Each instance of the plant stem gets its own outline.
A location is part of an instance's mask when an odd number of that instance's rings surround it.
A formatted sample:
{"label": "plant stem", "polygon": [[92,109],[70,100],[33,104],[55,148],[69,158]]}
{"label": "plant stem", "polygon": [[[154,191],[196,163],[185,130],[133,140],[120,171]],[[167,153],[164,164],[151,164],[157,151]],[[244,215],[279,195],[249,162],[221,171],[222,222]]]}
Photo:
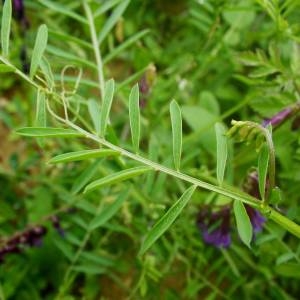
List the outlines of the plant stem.
{"label": "plant stem", "polygon": [[97,66],[98,78],[100,90],[100,95],[103,102],[104,86],[104,81],[103,66],[101,54],[99,45],[98,44],[97,36],[95,26],[94,20],[91,9],[86,0],[83,0],[83,4],[86,15],[88,20],[91,37],[91,39],[93,46],[95,58]]}
{"label": "plant stem", "polygon": [[2,56],[0,56],[0,61],[1,61],[6,65],[11,67],[14,68],[14,72],[26,81],[33,86],[38,89],[42,89],[42,87],[40,86],[31,79],[28,76],[18,69]]}
{"label": "plant stem", "polygon": [[269,218],[273,220],[284,228],[291,233],[300,238],[300,226],[279,213],[261,201],[241,191],[237,191],[233,188],[225,188],[208,183],[192,177],[183,173],[174,170],[142,157],[140,155],[132,153],[105,140],[93,134],[86,131],[75,124],[69,121],[65,121],[66,125],[67,125],[81,133],[85,136],[99,143],[104,146],[116,151],[129,158],[151,167],[155,170],[159,171],[197,186],[217,193],[242,202],[248,204],[264,213],[268,214]]}
{"label": "plant stem", "polygon": [[285,229],[299,238],[300,238],[300,226],[286,217],[282,215],[275,210],[270,208],[269,214],[269,218],[281,226]]}
{"label": "plant stem", "polygon": [[65,121],[65,124],[76,130],[81,133],[86,137],[91,139],[109,148],[118,152],[122,155],[139,162],[145,165],[152,167],[154,170],[162,172],[202,188],[218,193],[236,200],[238,200],[257,208],[260,208],[261,201],[245,193],[240,192],[233,189],[229,190],[200,180],[183,173],[174,170],[152,161],[141,156],[137,154],[132,153],[126,150],[107,141],[106,140],[86,131],[75,124],[69,121]]}

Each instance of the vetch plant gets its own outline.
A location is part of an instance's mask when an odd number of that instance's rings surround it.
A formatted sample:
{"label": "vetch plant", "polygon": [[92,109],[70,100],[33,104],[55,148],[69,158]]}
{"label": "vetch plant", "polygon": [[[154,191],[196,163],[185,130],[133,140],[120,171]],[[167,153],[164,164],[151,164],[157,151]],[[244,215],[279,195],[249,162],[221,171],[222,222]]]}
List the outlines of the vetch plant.
{"label": "vetch plant", "polygon": [[[105,132],[105,127],[107,126],[109,109],[112,99],[112,94],[109,81],[106,85],[106,89],[102,83],[99,88],[103,95],[102,101],[104,106],[101,111],[103,112],[99,117],[102,138],[91,132],[85,130],[68,119],[67,110],[68,110],[66,100],[61,98],[58,94],[41,85],[38,81],[33,81],[41,61],[47,42],[47,29],[46,25],[42,25],[38,32],[31,62],[30,73],[30,77],[23,73],[11,64],[6,58],[8,54],[11,11],[10,1],[6,1],[7,3],[4,9],[2,32],[1,38],[2,42],[3,56],[0,57],[4,68],[15,73],[24,79],[41,93],[45,94],[47,98],[45,102],[49,112],[52,116],[70,129],[46,127],[28,127],[19,129],[17,132],[23,136],[38,137],[82,137],[90,139],[111,150],[116,152],[141,164],[147,166],[147,168],[128,169],[116,174],[110,175],[105,181],[103,177],[99,185],[102,185],[102,180],[106,184],[114,183],[137,176],[151,170],[163,172],[172,176],[201,188],[204,188],[224,195],[252,206],[259,209],[271,219],[278,223],[293,234],[300,237],[300,227],[276,211],[271,207],[246,194],[241,191],[237,191],[232,187],[225,188],[220,186],[216,186],[189,176],[179,171],[182,128],[181,129],[180,110],[178,105],[175,101],[171,102],[171,120],[173,131],[173,150],[174,162],[176,170],[166,167],[156,162],[151,161],[137,154],[132,153],[117,145],[112,144],[104,138]],[[234,122],[232,132],[237,131],[240,135],[240,139],[250,139],[257,138],[259,144],[262,135],[266,136],[267,141],[269,144],[269,151],[274,151],[272,144],[272,140],[266,129],[263,129],[253,123],[247,121],[245,122]],[[138,89],[136,85],[132,90],[129,104],[130,112],[130,120],[131,130],[134,147],[137,151],[139,138],[140,116],[138,109]],[[64,107],[65,113],[64,117],[59,116],[51,107],[50,100],[52,97]],[[98,61],[98,68],[99,78],[102,78],[103,72]],[[87,190],[91,189],[89,186],[97,187],[97,182],[87,185]],[[84,4],[89,17],[89,9],[87,3]],[[274,178],[274,170],[270,170],[270,176]],[[80,158],[85,159],[92,157],[90,154]],[[270,165],[274,165],[274,157],[272,157]],[[223,154],[224,149],[218,149],[219,153]],[[261,181],[263,185],[266,180],[266,176]],[[223,164],[224,159],[217,161]],[[94,49],[97,55],[99,55],[98,50]],[[69,155],[78,155],[72,153]],[[38,115],[37,119],[42,116]],[[230,131],[228,134],[233,135]],[[272,181],[271,188],[274,184]],[[50,77],[49,73],[46,77]]]}
{"label": "vetch plant", "polygon": [[[149,93],[144,78],[140,85],[131,83],[138,82],[138,77],[131,78],[126,84],[121,84],[106,73],[102,44],[111,30],[117,23],[130,1],[111,1],[95,10],[93,2],[84,0],[74,6],[74,11],[62,5],[44,0],[40,1],[44,5],[80,23],[90,33],[90,41],[73,40],[93,53],[94,61],[71,56],[78,64],[65,66],[59,77],[60,85],[51,62],[47,58],[47,49],[53,52],[57,51],[48,43],[51,32],[46,24],[39,25],[31,56],[29,74],[15,66],[10,57],[12,8],[11,1],[6,0],[3,7],[1,34],[0,72],[18,77],[35,90],[36,98],[33,126],[18,128],[15,133],[24,137],[35,137],[40,147],[48,153],[47,144],[49,140],[59,140],[68,150],[57,148],[48,161],[48,166],[55,166],[57,173],[64,164],[71,169],[75,162],[82,168],[79,176],[66,184],[67,188],[57,188],[67,203],[48,217],[62,238],[55,242],[69,261],[62,279],[56,299],[63,299],[70,291],[77,273],[100,274],[111,267],[84,249],[97,246],[91,237],[98,229],[109,228],[125,232],[132,239],[131,231],[109,223],[120,211],[130,226],[133,222],[126,205],[130,205],[130,196],[135,195],[146,209],[150,207],[149,198],[154,197],[158,184],[164,185],[166,176],[174,185],[178,198],[173,197],[171,205],[157,216],[149,221],[150,227],[146,233],[143,229],[134,233],[139,235],[138,249],[134,249],[136,257],[143,266],[137,286],[130,293],[132,298],[138,288],[143,296],[147,293],[147,276],[157,282],[160,277],[150,256],[157,243],[162,242],[167,249],[171,249],[166,237],[175,222],[188,210],[200,191],[205,190],[213,195],[211,203],[203,203],[197,216],[197,226],[205,243],[215,246],[221,251],[232,244],[232,233],[237,231],[241,241],[250,249],[258,232],[272,220],[278,225],[283,232],[287,231],[292,236],[300,239],[300,226],[274,204],[274,197],[278,190],[276,183],[276,150],[272,134],[277,128],[299,111],[299,103],[289,106],[261,124],[251,121],[232,121],[232,126],[228,131],[223,121],[213,117],[215,126],[216,156],[215,170],[209,170],[213,176],[207,176],[198,169],[192,173],[185,170],[185,140],[184,133],[186,114],[176,100],[170,100],[168,113],[171,131],[162,130],[159,141],[150,138],[151,132],[146,130],[148,122],[144,113],[145,106],[143,97]],[[232,155],[232,139],[256,147],[257,168],[249,174],[248,182],[243,189],[228,178],[227,173]],[[27,230],[1,244],[1,258],[5,259],[8,252],[19,252],[19,244],[34,245],[47,230],[40,225]],[[84,232],[82,240],[78,241],[76,237],[68,235],[68,229],[61,225],[62,218],[58,219],[57,213],[75,207],[89,216],[84,219],[74,213],[69,216]],[[121,134],[117,129],[114,105],[120,102],[123,110],[128,109],[128,116]],[[160,157],[158,151],[163,139],[168,139],[172,149],[171,159]],[[97,17],[116,6],[101,30],[97,32]],[[94,90],[81,95],[79,86],[86,81],[88,87],[97,88],[97,97]],[[97,81],[89,81],[85,78],[89,72],[85,68],[96,73]],[[68,239],[78,247],[73,253],[64,242]],[[225,204],[215,206],[214,197],[223,197]],[[103,264],[102,268],[84,263],[84,259]],[[142,194],[140,185],[148,187],[149,195]],[[225,255],[236,275],[236,268],[230,257]],[[121,89],[128,85],[132,86],[128,94]],[[78,15],[76,9],[84,10],[85,16]],[[128,41],[118,47],[126,47],[134,42]],[[263,75],[271,75],[279,70],[271,70]],[[178,260],[192,267],[179,255]],[[60,54],[66,58],[70,56],[61,50]],[[71,174],[67,173],[59,175],[66,178]],[[36,232],[36,228],[43,228],[42,233]],[[232,211],[236,222],[231,221]],[[215,293],[224,296],[217,288]],[[117,47],[115,54],[123,50]],[[126,143],[131,135],[131,144]],[[148,143],[150,151],[146,154]],[[261,58],[260,63],[267,63]],[[91,204],[87,199],[94,199]],[[140,39],[141,34],[134,39]]]}
{"label": "vetch plant", "polygon": [[[130,169],[121,174],[114,174],[113,178],[107,178],[107,184],[116,182],[139,175],[147,171],[153,170],[160,171],[199,187],[207,189],[224,195],[241,202],[249,204],[267,214],[269,218],[273,220],[295,235],[300,237],[300,227],[277,212],[269,206],[265,206],[256,199],[232,188],[225,188],[207,183],[191,177],[179,171],[182,128],[181,129],[180,109],[175,101],[172,102],[170,107],[171,113],[171,120],[173,131],[173,152],[174,162],[176,170],[171,169],[133,153],[111,143],[104,138],[87,131],[69,120],[67,113],[67,103],[55,93],[43,86],[33,80],[45,49],[47,41],[47,29],[46,25],[42,25],[38,32],[31,62],[30,73],[29,77],[13,66],[3,57],[8,56],[9,32],[11,27],[5,26],[1,34],[3,52],[3,56],[0,58],[5,67],[19,75],[39,91],[44,92],[47,96],[46,105],[50,114],[64,125],[71,129],[44,127],[33,127],[21,128],[17,132],[23,136],[40,137],[73,137],[75,136],[88,138],[124,156],[149,167],[135,171]],[[257,143],[260,144],[262,135],[266,136],[270,152],[274,151],[272,144],[272,140],[267,130],[261,128],[253,123],[247,121],[245,122],[234,122],[232,132],[238,132],[241,139],[250,139],[257,138]],[[137,103],[138,95],[137,93],[138,89],[136,85],[132,91],[130,106],[131,111],[130,118],[131,131],[134,147],[137,151],[139,138],[140,116]],[[107,125],[109,108],[111,104],[107,104],[107,109],[105,109],[107,103],[111,103],[112,99],[112,93],[104,91],[110,89],[108,81],[106,89],[102,83],[99,88],[103,95],[102,101],[104,106],[101,111],[108,111],[99,116],[103,136]],[[62,117],[52,110],[50,102],[51,97],[56,98],[64,108],[66,116]],[[3,22],[10,24],[10,18],[11,10],[8,4],[4,9],[4,13]],[[99,78],[102,78],[103,72],[99,63],[98,68]],[[273,154],[270,164],[273,168],[275,163]],[[272,168],[270,176],[274,178],[274,171]],[[86,12],[90,12],[86,3],[85,3]],[[218,149],[219,153],[223,153],[223,149]],[[262,178],[261,183],[265,182],[266,178]],[[274,181],[269,186],[274,187]],[[98,56],[98,50],[94,49]],[[233,135],[230,131],[228,134]]]}

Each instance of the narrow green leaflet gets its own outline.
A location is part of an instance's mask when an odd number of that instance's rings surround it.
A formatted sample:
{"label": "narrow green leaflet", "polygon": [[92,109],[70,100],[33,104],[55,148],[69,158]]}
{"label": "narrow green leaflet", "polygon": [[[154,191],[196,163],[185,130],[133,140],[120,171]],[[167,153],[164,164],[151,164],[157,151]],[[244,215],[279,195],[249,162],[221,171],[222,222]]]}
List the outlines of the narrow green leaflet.
{"label": "narrow green leaflet", "polygon": [[267,175],[269,160],[269,153],[268,148],[266,144],[264,144],[261,148],[258,158],[258,178],[259,188],[260,194],[262,199],[265,199],[265,191]]}
{"label": "narrow green leaflet", "polygon": [[100,135],[100,106],[95,99],[89,99],[88,102],[88,110],[90,115],[95,129],[98,135],[99,133]]}
{"label": "narrow green leaflet", "polygon": [[123,181],[132,178],[136,177],[140,175],[153,169],[149,167],[134,167],[136,168],[127,169],[107,176],[98,180],[92,182],[88,185],[86,187],[84,191],[84,193],[86,193],[92,191],[101,187],[109,185]]}
{"label": "narrow green leaflet", "polygon": [[131,0],[123,0],[113,11],[112,13],[102,28],[102,29],[99,34],[98,39],[99,44],[103,43],[102,42],[113,27],[118,21],[127,7],[130,1]]}
{"label": "narrow green leaflet", "polygon": [[237,200],[234,200],[234,211],[238,232],[240,237],[243,243],[247,245],[250,249],[250,245],[252,238],[253,232],[251,223],[250,219],[242,202]]}
{"label": "narrow green leaflet", "polygon": [[38,90],[37,99],[36,113],[35,124],[38,127],[46,127],[46,99],[44,91]]}
{"label": "narrow green leaflet", "polygon": [[39,27],[32,54],[30,69],[30,78],[33,78],[36,72],[41,61],[42,57],[47,45],[48,35],[48,31],[47,26],[44,24]]}
{"label": "narrow green leaflet", "polygon": [[71,191],[72,195],[76,194],[81,191],[86,184],[90,181],[97,172],[99,167],[102,162],[102,159],[100,159],[95,162],[94,162],[83,171],[75,180],[72,186]]}
{"label": "narrow green leaflet", "polygon": [[101,111],[100,118],[100,134],[101,136],[105,136],[106,129],[109,119],[109,114],[110,112],[113,99],[115,84],[113,79],[109,79],[105,84],[104,90],[104,94]]}
{"label": "narrow green leaflet", "polygon": [[192,186],[186,190],[183,194],[173,205],[160,219],[152,228],[147,234],[143,243],[140,250],[139,255],[143,255],[154,243],[172,224],[179,215],[190,199],[196,188],[196,186]]}
{"label": "narrow green leaflet", "polygon": [[139,96],[139,88],[137,83],[132,89],[129,96],[129,112],[130,124],[132,139],[132,141],[135,152],[138,152],[139,147],[140,133],[140,117]]}
{"label": "narrow green leaflet", "polygon": [[3,64],[0,64],[0,73],[6,73],[15,72],[15,68],[12,66],[7,65]]}
{"label": "narrow green leaflet", "polygon": [[220,185],[222,184],[224,177],[227,159],[228,154],[227,143],[226,130],[225,126],[221,123],[216,123],[215,126],[216,137],[217,145],[217,179]]}
{"label": "narrow green leaflet", "polygon": [[4,57],[8,57],[9,51],[9,43],[11,26],[12,10],[12,5],[11,0],[5,0],[3,7],[2,21],[1,24],[1,38],[2,54]]}
{"label": "narrow green leaflet", "polygon": [[173,155],[174,163],[176,170],[179,170],[180,166],[181,155],[182,149],[182,120],[181,111],[179,106],[175,100],[172,100],[172,101],[170,105],[170,112],[172,128],[173,146]]}
{"label": "narrow green leaflet", "polygon": [[72,129],[57,128],[45,127],[24,127],[17,130],[16,129],[16,133],[23,136],[34,137],[80,137],[84,135]]}
{"label": "narrow green leaflet", "polygon": [[94,18],[96,18],[102,14],[108,11],[109,10],[110,10],[117,4],[123,0],[111,0],[109,1],[103,2],[103,4],[99,6],[99,8],[95,11],[94,16]]}
{"label": "narrow green leaflet", "polygon": [[62,163],[74,161],[78,161],[85,160],[93,158],[97,158],[111,156],[119,155],[119,152],[113,150],[107,149],[96,149],[94,150],[85,150],[73,152],[66,153],[59,155],[58,155],[50,159],[49,163]]}
{"label": "narrow green leaflet", "polygon": [[87,265],[76,265],[71,267],[71,271],[72,270],[75,272],[82,273],[90,275],[94,275],[103,274],[107,272],[105,268],[93,265],[89,265],[85,264]]}
{"label": "narrow green leaflet", "polygon": [[[46,127],[46,103],[46,96],[44,92],[39,89],[37,93],[36,113],[35,120],[35,124],[33,124],[37,127]],[[38,138],[37,141],[37,142],[41,148],[42,147],[44,146],[44,138]]]}
{"label": "narrow green leaflet", "polygon": [[150,30],[146,29],[133,35],[129,38],[121,43],[119,46],[109,51],[108,55],[103,58],[103,63],[106,63],[111,60],[123,51],[139,40],[143,37],[150,32]]}
{"label": "narrow green leaflet", "polygon": [[289,278],[297,278],[299,281],[300,277],[300,271],[299,264],[298,262],[296,263],[286,263],[279,265],[275,267],[275,273],[281,276]]}
{"label": "narrow green leaflet", "polygon": [[54,76],[50,65],[48,60],[47,60],[44,56],[40,62],[40,67],[44,75],[47,82],[49,88],[52,89],[54,86],[55,85],[54,80]]}
{"label": "narrow green leaflet", "polygon": [[71,18],[84,24],[86,24],[88,23],[86,19],[76,13],[70,8],[66,6],[56,3],[54,2],[56,1],[43,0],[39,0],[40,4],[41,3],[52,10],[52,11],[56,11]]}
{"label": "narrow green leaflet", "polygon": [[257,68],[248,75],[249,77],[254,78],[258,78],[267,76],[271,74],[273,74],[279,72],[279,70],[277,68],[270,65],[266,65],[266,66],[259,67]]}
{"label": "narrow green leaflet", "polygon": [[111,219],[117,212],[121,207],[123,203],[128,197],[129,193],[129,189],[125,192],[121,192],[117,198],[112,204],[106,205],[106,207],[102,209],[102,211],[91,221],[90,226],[90,230],[94,230],[101,226]]}

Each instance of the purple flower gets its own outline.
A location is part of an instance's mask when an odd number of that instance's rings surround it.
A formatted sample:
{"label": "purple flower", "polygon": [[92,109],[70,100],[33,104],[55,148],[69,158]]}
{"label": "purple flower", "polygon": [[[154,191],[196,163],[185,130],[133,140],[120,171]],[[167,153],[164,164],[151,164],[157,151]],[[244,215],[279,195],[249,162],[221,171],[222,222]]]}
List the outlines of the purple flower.
{"label": "purple flower", "polygon": [[267,127],[268,125],[272,125],[273,127],[277,126],[281,124],[287,119],[290,117],[293,112],[292,106],[287,108],[279,112],[271,118],[269,119],[264,120],[262,124],[263,127]]}
{"label": "purple flower", "polygon": [[[198,215],[197,224],[201,232],[203,240],[206,244],[212,245],[218,248],[228,248],[231,243],[231,228],[230,224],[231,210],[230,206],[227,205],[222,207],[217,211],[212,212],[209,206],[204,206]],[[263,225],[265,222],[265,218],[256,210],[248,205],[245,205],[246,211],[250,219],[253,229],[253,239],[256,233],[262,230]]]}
{"label": "purple flower", "polygon": [[61,226],[60,221],[58,217],[59,216],[54,215],[50,218],[53,226],[59,234],[61,237],[65,237],[65,232],[63,228]]}
{"label": "purple flower", "polygon": [[300,110],[300,104],[298,101],[295,105],[287,107],[270,118],[269,119],[265,119],[262,123],[262,126],[267,127],[268,125],[272,125],[274,127],[278,126],[285,122],[287,120],[293,115]]}
{"label": "purple flower", "polygon": [[254,233],[260,232],[261,231],[264,224],[266,220],[257,210],[253,208],[246,204],[245,207],[247,213],[250,219],[253,229]]}
{"label": "purple flower", "polygon": [[205,243],[215,246],[219,248],[221,247],[225,248],[229,247],[231,243],[230,228],[230,209],[227,205],[218,211],[212,212],[208,206],[205,206],[200,212],[198,216],[197,224],[202,234],[203,239]]}
{"label": "purple flower", "polygon": [[22,20],[25,17],[24,10],[23,0],[13,0],[13,6],[15,18],[18,20]]}
{"label": "purple flower", "polygon": [[20,23],[24,34],[25,31],[28,27],[29,29],[29,23],[27,18],[26,18],[24,6],[23,0],[13,0],[13,14],[15,19]]}

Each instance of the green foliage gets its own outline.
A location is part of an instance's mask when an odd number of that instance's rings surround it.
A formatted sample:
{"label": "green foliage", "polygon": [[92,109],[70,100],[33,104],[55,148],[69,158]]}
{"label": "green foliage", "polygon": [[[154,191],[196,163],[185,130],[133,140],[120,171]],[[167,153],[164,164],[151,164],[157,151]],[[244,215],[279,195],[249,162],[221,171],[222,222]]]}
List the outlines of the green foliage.
{"label": "green foliage", "polygon": [[216,123],[215,126],[216,135],[217,143],[217,179],[220,185],[221,184],[222,184],[224,177],[225,170],[226,166],[228,152],[227,147],[226,129],[224,128],[223,124],[219,123]]}
{"label": "green foliage", "polygon": [[234,211],[237,227],[238,232],[241,239],[243,243],[250,247],[250,243],[252,239],[253,232],[252,231],[252,226],[250,220],[250,219],[243,204],[239,201],[234,201]]}
{"label": "green foliage", "polygon": [[[279,1],[178,1],[144,1],[138,0],[84,1],[24,1],[24,20],[20,18],[13,1],[6,0],[1,10],[0,101],[0,136],[2,145],[0,155],[0,249],[26,238],[31,230],[44,226],[48,232],[40,239],[18,244],[18,253],[0,254],[0,299],[236,299],[296,299],[299,294],[299,227],[300,219],[298,200],[300,191],[298,118],[300,85],[300,58],[299,4],[297,0]],[[217,249],[204,239],[215,231],[229,225],[232,242],[228,249]],[[293,113],[277,127],[264,127],[263,119],[268,119],[287,107],[293,107]],[[259,210],[266,220],[262,232],[258,232],[244,204]],[[211,213],[205,233],[199,218],[206,209]],[[224,206],[232,211],[225,223],[219,213]],[[29,245],[42,241],[40,248]],[[224,134],[232,119],[232,128]]]}
{"label": "green foliage", "polygon": [[173,155],[174,163],[176,170],[179,170],[180,166],[181,155],[182,147],[182,121],[181,112],[180,108],[175,100],[172,100],[171,104],[170,105],[170,111],[172,128],[172,132],[173,150]]}
{"label": "green foliage", "polygon": [[1,23],[1,41],[2,53],[4,57],[7,57],[9,54],[9,48],[10,32],[11,28],[12,10],[12,5],[11,0],[6,0],[4,3],[3,7],[3,11]]}
{"label": "green foliage", "polygon": [[111,78],[111,80],[107,81],[105,85],[103,102],[102,105],[100,116],[100,132],[101,136],[104,136],[106,131],[106,129],[108,122],[109,115],[113,99],[114,91],[114,82]]}
{"label": "green foliage", "polygon": [[42,57],[47,45],[48,35],[48,31],[47,26],[44,24],[39,27],[32,54],[31,62],[30,67],[30,77],[32,78],[34,77],[42,59]]}
{"label": "green foliage", "polygon": [[140,119],[139,98],[139,89],[138,85],[135,85],[132,89],[129,96],[129,118],[131,131],[132,141],[135,152],[138,152],[140,140]]}
{"label": "green foliage", "polygon": [[142,255],[146,252],[161,235],[168,229],[178,216],[187,204],[195,190],[196,186],[192,186],[183,193],[183,194],[172,206],[159,220],[148,233],[141,247],[139,254]]}

